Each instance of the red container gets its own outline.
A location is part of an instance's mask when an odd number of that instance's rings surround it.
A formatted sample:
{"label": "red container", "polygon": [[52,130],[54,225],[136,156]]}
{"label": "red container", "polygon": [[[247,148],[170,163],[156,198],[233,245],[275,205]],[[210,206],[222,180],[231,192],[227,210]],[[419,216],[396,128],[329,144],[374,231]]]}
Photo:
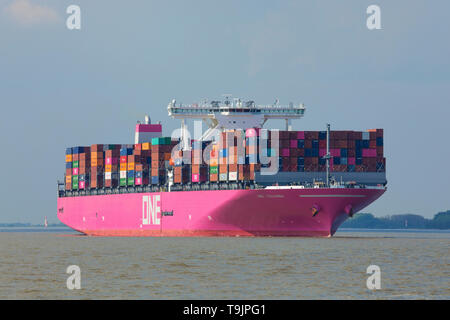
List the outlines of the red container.
{"label": "red container", "polygon": [[376,137],[383,137],[383,129],[376,129]]}
{"label": "red container", "polygon": [[306,139],[305,138],[305,132],[303,131],[297,131],[297,139],[302,140]]}
{"label": "red container", "polygon": [[322,157],[326,155],[326,149],[319,149],[319,157]]}
{"label": "red container", "polygon": [[319,140],[319,148],[326,148],[326,140]]}
{"label": "red container", "polygon": [[298,146],[298,141],[296,140],[290,140],[290,148],[297,148]]}
{"label": "red container", "polygon": [[383,146],[378,146],[376,147],[377,153],[377,157],[382,157],[383,155]]}
{"label": "red container", "polygon": [[341,152],[340,149],[334,148],[332,149],[330,149],[330,153],[332,157],[340,157]]}
{"label": "red container", "polygon": [[127,163],[127,156],[120,156],[120,163]]}
{"label": "red container", "polygon": [[290,153],[288,148],[283,148],[281,154],[283,157],[289,157]]}
{"label": "red container", "polygon": [[376,157],[377,155],[377,149],[362,149],[362,156],[365,157]]}

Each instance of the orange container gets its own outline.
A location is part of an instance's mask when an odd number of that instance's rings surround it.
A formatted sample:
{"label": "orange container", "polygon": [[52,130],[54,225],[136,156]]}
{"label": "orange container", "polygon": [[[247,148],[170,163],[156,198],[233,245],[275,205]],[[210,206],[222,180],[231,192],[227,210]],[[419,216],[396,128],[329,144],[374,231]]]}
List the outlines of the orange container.
{"label": "orange container", "polygon": [[144,143],[142,143],[142,150],[151,150],[151,144],[148,142]]}
{"label": "orange container", "polygon": [[135,169],[135,163],[133,162],[131,162],[127,164],[127,170],[130,171]]}
{"label": "orange container", "polygon": [[72,162],[72,155],[70,154],[68,155],[66,155],[66,162]]}

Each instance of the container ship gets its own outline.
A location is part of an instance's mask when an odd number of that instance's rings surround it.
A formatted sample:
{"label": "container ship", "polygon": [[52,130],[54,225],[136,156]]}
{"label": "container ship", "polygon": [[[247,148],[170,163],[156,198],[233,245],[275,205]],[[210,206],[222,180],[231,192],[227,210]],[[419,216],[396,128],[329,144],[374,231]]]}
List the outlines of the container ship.
{"label": "container ship", "polygon": [[[292,131],[292,121],[303,117],[306,109],[303,104],[280,105],[278,101],[271,105],[256,105],[254,101],[227,98],[223,101],[206,101],[196,104],[184,105],[172,100],[168,105],[168,116],[181,121],[181,127],[170,136],[163,136],[161,123],[152,123],[149,117],[136,124],[134,144],[99,144],[66,148],[64,182],[58,182],[57,216],[62,223],[84,234],[94,236],[298,236],[331,237],[346,219],[370,204],[386,191],[386,160],[383,153],[383,129],[372,129],[365,131],[332,131],[329,124],[324,131]],[[285,120],[285,128],[268,130],[263,126],[271,119]],[[195,122],[193,136],[187,129],[186,119]]]}

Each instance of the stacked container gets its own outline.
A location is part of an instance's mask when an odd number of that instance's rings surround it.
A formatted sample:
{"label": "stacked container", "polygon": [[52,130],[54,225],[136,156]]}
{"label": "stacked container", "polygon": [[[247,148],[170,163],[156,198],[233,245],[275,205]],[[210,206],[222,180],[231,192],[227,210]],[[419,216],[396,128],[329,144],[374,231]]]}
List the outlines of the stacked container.
{"label": "stacked container", "polygon": [[120,149],[120,157],[119,162],[120,160],[119,169],[119,186],[123,187],[127,186],[128,182],[127,177],[128,179],[128,156],[132,154],[133,150],[132,148],[129,148],[125,146]]}
{"label": "stacked container", "polygon": [[192,141],[192,150],[191,157],[192,155],[191,161],[192,165],[191,166],[191,183],[199,183],[206,182],[208,178],[208,168],[203,162],[203,151],[207,146],[208,142]]}
{"label": "stacked container", "polygon": [[153,138],[151,142],[151,184],[164,184],[166,179],[166,168],[168,165],[171,158],[172,144],[170,137],[160,137],[158,138]]}
{"label": "stacked container", "polygon": [[[171,150],[180,142],[169,137],[153,138],[152,142],[123,146],[119,150],[119,145],[94,145],[90,147],[75,147],[66,149],[66,159],[65,190],[82,190],[88,188],[96,188],[124,186],[144,186],[150,184],[164,184],[166,180],[166,171],[169,165],[174,167],[174,183],[178,184],[207,182],[246,181],[254,181],[256,172],[260,171],[262,166],[267,167],[272,166],[271,161],[278,161],[280,172],[326,172],[326,146],[327,135],[325,131],[264,131],[250,129],[245,131],[241,130],[230,130],[221,133],[217,142],[204,142],[192,141],[192,151]],[[367,131],[331,131],[329,139],[330,143],[330,172],[386,172],[386,161],[383,154],[383,129],[372,129]],[[203,162],[202,156],[205,155],[207,163]],[[274,139],[279,137],[278,144]],[[264,158],[264,164],[260,163]]]}
{"label": "stacked container", "polygon": [[83,147],[83,149],[81,153],[79,153],[78,168],[78,189],[81,190],[85,190],[89,188],[90,184],[90,168],[91,162],[90,158],[91,154],[90,149],[89,147]]}
{"label": "stacked container", "polygon": [[109,188],[113,188],[119,186],[120,156],[120,145],[103,145],[103,149],[105,160],[105,171],[104,175],[105,187]]}
{"label": "stacked container", "polygon": [[73,164],[73,159],[72,152],[72,148],[66,148],[65,163],[66,172],[65,175],[65,190],[72,190],[72,176],[73,170],[72,172]]}

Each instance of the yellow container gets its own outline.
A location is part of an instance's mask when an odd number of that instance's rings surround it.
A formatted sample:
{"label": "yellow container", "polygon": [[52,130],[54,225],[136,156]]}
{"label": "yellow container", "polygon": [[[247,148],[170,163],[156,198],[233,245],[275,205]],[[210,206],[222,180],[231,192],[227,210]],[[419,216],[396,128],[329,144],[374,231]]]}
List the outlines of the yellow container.
{"label": "yellow container", "polygon": [[68,155],[66,155],[66,160],[64,161],[68,162],[72,162],[72,155],[70,154]]}
{"label": "yellow container", "polygon": [[120,163],[120,171],[126,171],[127,169],[127,163]]}
{"label": "yellow container", "polygon": [[107,172],[111,172],[112,170],[112,165],[108,164],[109,165],[105,165],[105,171]]}
{"label": "yellow container", "polygon": [[128,163],[127,167],[128,171],[133,170],[134,170],[135,166],[135,163],[133,162],[129,163]]}
{"label": "yellow container", "polygon": [[72,176],[66,176],[66,183],[72,183]]}
{"label": "yellow container", "polygon": [[151,144],[148,142],[144,143],[142,143],[142,150],[150,150]]}

